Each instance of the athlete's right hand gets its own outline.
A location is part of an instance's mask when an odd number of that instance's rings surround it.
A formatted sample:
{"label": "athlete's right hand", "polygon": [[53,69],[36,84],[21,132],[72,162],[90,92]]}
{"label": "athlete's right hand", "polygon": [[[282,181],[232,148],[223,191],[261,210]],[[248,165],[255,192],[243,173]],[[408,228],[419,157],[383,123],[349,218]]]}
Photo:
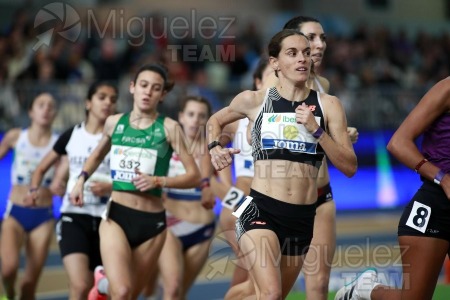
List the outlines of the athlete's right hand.
{"label": "athlete's right hand", "polygon": [[219,146],[217,146],[210,150],[211,160],[212,163],[215,169],[218,171],[222,170],[227,167],[231,165],[232,161],[232,155],[240,153],[240,149],[230,148],[223,148]]}
{"label": "athlete's right hand", "polygon": [[82,207],[84,203],[83,200],[83,189],[85,181],[83,177],[79,177],[74,187],[70,193],[69,198],[72,205]]}
{"label": "athlete's right hand", "polygon": [[35,206],[39,196],[38,193],[38,189],[34,188],[36,189],[31,189],[25,197],[23,201],[24,202],[23,205],[26,206]]}

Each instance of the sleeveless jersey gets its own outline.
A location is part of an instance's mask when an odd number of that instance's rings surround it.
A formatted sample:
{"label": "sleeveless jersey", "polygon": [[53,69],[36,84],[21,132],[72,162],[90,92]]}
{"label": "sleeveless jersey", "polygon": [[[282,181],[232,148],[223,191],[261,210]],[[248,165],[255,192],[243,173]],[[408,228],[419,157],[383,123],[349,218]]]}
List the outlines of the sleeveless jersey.
{"label": "sleeveless jersey", "polygon": [[53,150],[60,155],[67,155],[69,163],[69,178],[65,195],[60,210],[63,213],[71,213],[84,214],[99,217],[105,208],[105,205],[109,197],[108,196],[100,197],[95,196],[90,190],[90,183],[94,181],[99,182],[107,182],[111,183],[110,168],[109,169],[110,156],[108,153],[99,166],[84,185],[83,196],[84,203],[83,207],[73,206],[70,202],[69,195],[78,179],[78,177],[81,172],[85,162],[92,152],[97,146],[102,137],[103,133],[93,134],[86,131],[84,123],[78,124],[64,132],[55,144]]}
{"label": "sleeveless jersey", "polygon": [[[30,130],[26,129],[23,129],[20,134],[15,147],[14,148],[13,164],[11,170],[11,181],[12,185],[30,185],[32,174],[40,162],[52,148],[57,138],[57,134],[52,134],[48,144],[43,147],[37,147],[31,144],[28,135]],[[52,166],[44,175],[41,186],[48,188],[50,186],[54,173],[54,169]]]}
{"label": "sleeveless jersey", "polygon": [[313,113],[318,124],[325,130],[324,116],[319,93],[311,89],[308,96],[304,101],[298,102],[289,101],[281,97],[275,87],[268,89],[260,110],[257,116],[252,132],[253,155],[254,161],[260,160],[275,159],[286,160],[308,164],[319,168],[323,158],[324,152],[317,140],[307,130],[302,124],[297,124],[295,116],[295,110],[298,105],[306,104]]}
{"label": "sleeveless jersey", "polygon": [[441,169],[445,173],[450,174],[450,113],[445,113],[439,118],[424,132],[422,144],[422,152],[427,159]]}
{"label": "sleeveless jersey", "polygon": [[[202,193],[200,187],[188,189],[183,189],[169,188],[165,189],[168,197],[174,200],[196,201],[200,201]],[[170,162],[168,174],[167,177],[173,177],[184,174],[186,173],[185,169],[182,163],[179,158],[177,153],[173,152]]]}
{"label": "sleeveless jersey", "polygon": [[235,177],[254,177],[254,170],[252,152],[252,146],[248,143],[247,136],[247,127],[249,123],[248,117],[240,120],[234,137],[232,147],[241,150],[241,152],[234,155],[234,161]]}
{"label": "sleeveless jersey", "polygon": [[321,93],[325,93],[325,91],[319,80],[315,75],[314,77],[314,81],[317,86],[318,91],[317,89],[317,91]]}
{"label": "sleeveless jersey", "polygon": [[[173,150],[170,144],[167,142],[164,127],[164,116],[159,115],[152,125],[145,129],[136,129],[130,126],[129,113],[121,116],[117,123],[111,138],[111,161],[110,165],[113,182],[113,190],[120,191],[138,191],[131,181],[136,175],[135,168],[139,169],[141,173],[153,176],[167,176],[170,160]],[[156,188],[146,192],[146,193],[160,197],[162,193],[162,188]]]}

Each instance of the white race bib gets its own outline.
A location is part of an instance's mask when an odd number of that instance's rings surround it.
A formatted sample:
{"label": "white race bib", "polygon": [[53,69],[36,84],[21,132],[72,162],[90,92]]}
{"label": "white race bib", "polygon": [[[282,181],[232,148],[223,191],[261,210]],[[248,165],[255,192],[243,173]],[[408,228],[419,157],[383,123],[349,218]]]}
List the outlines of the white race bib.
{"label": "white race bib", "polygon": [[[302,124],[298,124],[296,121],[295,113],[264,113],[263,115],[261,129],[261,143],[263,149],[287,149],[293,152],[296,152],[312,154],[316,154],[317,144],[317,140],[312,136]],[[321,117],[315,117],[317,123],[320,124]]]}
{"label": "white race bib", "polygon": [[135,175],[135,169],[138,168],[141,173],[152,176],[154,173],[158,154],[157,150],[144,148],[125,146],[113,145],[111,149],[111,159],[110,164],[111,172],[117,175],[112,179],[116,181],[130,182]]}
{"label": "white race bib", "polygon": [[425,233],[431,214],[431,209],[430,207],[419,202],[415,201],[410,214],[406,223],[406,225],[419,231],[423,233]]}
{"label": "white race bib", "polygon": [[230,210],[234,211],[235,207],[237,204],[245,195],[243,191],[237,188],[232,186],[228,191],[222,201],[222,206]]}

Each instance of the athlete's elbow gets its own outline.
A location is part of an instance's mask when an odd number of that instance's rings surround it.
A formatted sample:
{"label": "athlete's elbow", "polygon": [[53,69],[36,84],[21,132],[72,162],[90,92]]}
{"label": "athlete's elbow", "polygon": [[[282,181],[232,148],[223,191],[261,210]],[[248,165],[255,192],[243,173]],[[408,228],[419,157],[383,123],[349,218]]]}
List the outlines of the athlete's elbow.
{"label": "athlete's elbow", "polygon": [[346,169],[343,173],[349,178],[353,177],[356,174],[358,166],[356,158],[356,156],[351,162],[347,164]]}

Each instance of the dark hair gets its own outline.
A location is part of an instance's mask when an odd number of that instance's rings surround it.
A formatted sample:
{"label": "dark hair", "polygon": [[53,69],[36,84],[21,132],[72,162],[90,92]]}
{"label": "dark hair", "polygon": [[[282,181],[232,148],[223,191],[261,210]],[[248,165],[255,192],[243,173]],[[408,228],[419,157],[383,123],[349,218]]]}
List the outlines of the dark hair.
{"label": "dark hair", "polygon": [[289,29],[283,29],[283,30],[275,34],[271,39],[268,46],[268,52],[269,56],[274,57],[278,57],[279,54],[281,50],[281,44],[284,39],[290,36],[297,35],[303,36],[304,37],[308,40],[306,36],[304,34],[297,30]]}
{"label": "dark hair", "polygon": [[201,96],[185,96],[180,103],[180,107],[179,111],[182,112],[184,111],[186,107],[188,102],[191,101],[197,102],[203,104],[205,104],[207,108],[208,117],[210,117],[212,114],[212,107],[210,102],[205,98]]}
{"label": "dark hair", "polygon": [[262,76],[264,71],[269,64],[269,58],[265,55],[263,56],[261,56],[257,66],[256,67],[253,73],[253,90],[257,90],[256,85],[255,83],[256,79],[262,80]]}
{"label": "dark hair", "polygon": [[283,29],[289,29],[300,30],[300,26],[304,23],[309,22],[313,22],[321,24],[319,20],[312,17],[304,16],[298,16],[291,19],[284,25]]}
{"label": "dark hair", "polygon": [[[103,86],[107,86],[113,88],[117,95],[119,92],[117,85],[112,82],[108,81],[96,81],[90,85],[88,89],[87,98],[85,98],[89,101],[91,101],[93,96],[98,90],[99,88]],[[86,109],[85,108],[85,113],[86,117],[89,115],[89,111]]]}
{"label": "dark hair", "polygon": [[174,86],[174,82],[169,78],[168,70],[167,70],[166,66],[160,63],[150,63],[152,64],[147,64],[140,67],[136,73],[135,77],[134,77],[133,81],[135,84],[139,75],[139,74],[145,71],[151,71],[160,74],[164,81],[164,85],[163,90],[168,92],[171,91]]}
{"label": "dark hair", "polygon": [[109,81],[97,81],[93,83],[92,83],[89,87],[86,99],[91,100],[93,95],[96,93],[101,86],[108,86],[113,88],[118,95],[119,91],[117,85]]}
{"label": "dark hair", "polygon": [[51,98],[53,98],[55,102],[55,106],[57,104],[56,102],[56,98],[51,92],[45,91],[39,91],[35,93],[34,94],[34,95],[29,102],[28,107],[28,111],[31,111],[36,100],[36,99],[42,95],[47,94],[51,96]]}

